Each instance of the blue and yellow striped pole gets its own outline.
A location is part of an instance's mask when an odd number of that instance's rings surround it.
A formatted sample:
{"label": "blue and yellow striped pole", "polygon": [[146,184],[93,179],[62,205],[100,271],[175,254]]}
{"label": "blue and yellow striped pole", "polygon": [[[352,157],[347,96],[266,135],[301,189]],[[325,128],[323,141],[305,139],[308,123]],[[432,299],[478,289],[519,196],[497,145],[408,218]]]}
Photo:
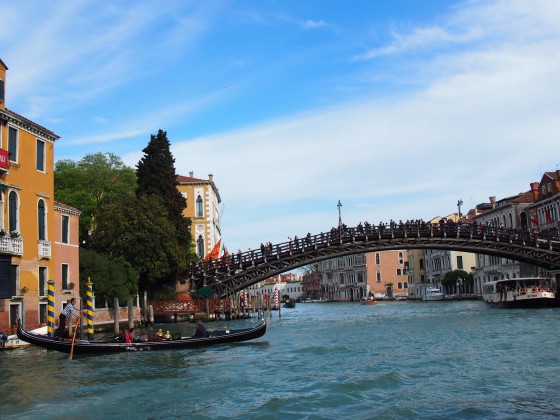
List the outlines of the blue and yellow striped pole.
{"label": "blue and yellow striped pole", "polygon": [[88,280],[86,284],[86,304],[87,326],[87,330],[88,340],[93,340],[94,329],[93,326],[93,301],[92,282],[88,276]]}
{"label": "blue and yellow striped pole", "polygon": [[54,336],[54,329],[55,317],[54,312],[55,298],[55,294],[54,281],[55,280],[51,279],[47,281],[48,287],[48,301],[47,324],[47,330],[49,338]]}

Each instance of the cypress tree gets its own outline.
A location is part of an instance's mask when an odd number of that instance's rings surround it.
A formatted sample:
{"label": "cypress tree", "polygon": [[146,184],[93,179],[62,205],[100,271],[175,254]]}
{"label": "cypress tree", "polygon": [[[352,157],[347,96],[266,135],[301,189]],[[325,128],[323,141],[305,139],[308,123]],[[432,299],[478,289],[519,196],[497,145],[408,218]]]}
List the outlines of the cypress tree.
{"label": "cypress tree", "polygon": [[190,220],[182,215],[187,202],[177,188],[177,177],[174,165],[175,161],[170,150],[170,144],[166,132],[160,129],[156,135],[152,134],[149,143],[143,150],[144,155],[137,165],[137,196],[159,196],[166,207],[169,219],[175,227],[177,232],[177,243],[184,252],[182,256],[182,261],[176,261],[170,262],[170,266],[176,266],[175,280],[181,280],[188,264],[194,258],[194,254],[190,231]]}

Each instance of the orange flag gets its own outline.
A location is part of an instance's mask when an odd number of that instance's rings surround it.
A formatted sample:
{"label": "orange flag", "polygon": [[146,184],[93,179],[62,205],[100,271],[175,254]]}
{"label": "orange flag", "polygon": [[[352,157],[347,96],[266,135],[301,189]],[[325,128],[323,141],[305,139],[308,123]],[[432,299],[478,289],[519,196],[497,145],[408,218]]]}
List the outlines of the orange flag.
{"label": "orange flag", "polygon": [[221,242],[221,238],[216,244],[210,253],[205,256],[204,260],[209,260],[216,259],[219,257]]}

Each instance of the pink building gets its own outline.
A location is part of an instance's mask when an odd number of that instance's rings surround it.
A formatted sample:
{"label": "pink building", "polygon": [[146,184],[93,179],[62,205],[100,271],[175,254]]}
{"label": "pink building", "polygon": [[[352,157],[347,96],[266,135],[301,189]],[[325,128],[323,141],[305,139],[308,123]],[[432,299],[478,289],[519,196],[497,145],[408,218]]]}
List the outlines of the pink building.
{"label": "pink building", "polygon": [[389,297],[404,296],[408,296],[408,256],[407,251],[399,250],[394,251],[372,252],[366,254],[367,278],[369,294],[373,294],[378,297],[385,295]]}

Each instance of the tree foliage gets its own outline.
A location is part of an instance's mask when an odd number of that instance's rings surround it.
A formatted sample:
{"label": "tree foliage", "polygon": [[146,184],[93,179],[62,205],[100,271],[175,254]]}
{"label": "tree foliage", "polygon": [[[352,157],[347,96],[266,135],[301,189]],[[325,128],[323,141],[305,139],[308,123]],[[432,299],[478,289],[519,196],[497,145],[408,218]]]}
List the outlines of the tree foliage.
{"label": "tree foliage", "polygon": [[303,275],[307,275],[315,273],[319,271],[319,263],[317,262],[302,267],[300,270],[301,274]]}
{"label": "tree foliage", "polygon": [[95,250],[106,253],[113,257],[122,256],[139,272],[139,286],[141,290],[147,290],[152,294],[159,289],[166,286],[174,286],[176,282],[176,272],[185,270],[188,264],[186,250],[178,245],[175,225],[167,218],[168,214],[161,197],[152,195],[142,195],[138,197],[132,196],[106,206],[98,218],[96,228],[92,235],[92,243]]}
{"label": "tree foliage", "polygon": [[474,280],[472,275],[463,270],[452,270],[454,271],[447,272],[442,280],[442,284],[446,286],[451,286],[455,285],[460,277],[462,280],[462,284],[467,285],[473,284]]}
{"label": "tree foliage", "polygon": [[68,160],[57,161],[55,168],[55,196],[56,200],[76,208],[82,212],[80,219],[80,244],[89,248],[89,233],[95,230],[96,217],[103,211],[103,207],[119,200],[124,197],[134,194],[136,186],[136,176],[132,168],[125,166],[119,156],[109,153],[97,153],[84,156],[79,162]]}
{"label": "tree foliage", "polygon": [[156,135],[152,135],[148,144],[143,150],[144,155],[137,165],[137,197],[146,196],[150,197],[159,196],[167,211],[167,219],[174,225],[176,233],[176,241],[181,251],[177,256],[181,261],[170,261],[174,276],[176,280],[182,280],[189,262],[197,260],[190,234],[190,220],[182,215],[186,205],[186,200],[178,190],[177,177],[174,166],[175,160],[171,154],[169,141],[166,132],[160,129]]}
{"label": "tree foliage", "polygon": [[116,297],[120,300],[125,300],[130,296],[135,296],[138,292],[138,273],[134,270],[130,264],[121,257],[113,258],[96,252],[91,250],[80,249],[80,292],[83,297],[86,293],[86,282],[91,279],[93,286],[93,290],[97,298],[101,298],[110,299]]}

